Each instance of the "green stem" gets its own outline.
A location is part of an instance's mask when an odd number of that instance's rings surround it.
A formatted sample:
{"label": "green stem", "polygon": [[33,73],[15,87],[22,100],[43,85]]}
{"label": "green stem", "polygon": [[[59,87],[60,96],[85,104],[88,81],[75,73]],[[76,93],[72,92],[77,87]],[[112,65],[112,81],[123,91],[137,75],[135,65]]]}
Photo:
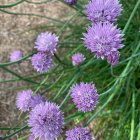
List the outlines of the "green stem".
{"label": "green stem", "polygon": [[65,118],[65,126],[67,124],[76,118],[80,116],[82,116],[86,113],[81,112],[77,112],[73,114],[68,116],[68,117]]}
{"label": "green stem", "polygon": [[[77,73],[72,79],[67,86],[63,92],[64,93],[70,86],[71,85],[76,82],[79,76],[79,73]],[[63,100],[60,105],[60,108],[62,108],[62,107],[68,99],[70,95],[71,91],[69,89],[69,91]]]}
{"label": "green stem", "polygon": [[1,67],[2,69],[6,71],[19,78],[25,81],[31,83],[38,84],[40,84],[34,81],[23,77],[17,74],[16,72],[12,71],[9,69],[5,67]]}
{"label": "green stem", "polygon": [[137,140],[140,140],[140,118],[139,118],[138,131]]}
{"label": "green stem", "polygon": [[27,55],[16,61],[12,62],[4,63],[0,63],[0,67],[7,66],[20,62],[29,58],[34,54],[36,53],[32,53],[32,54]]}
{"label": "green stem", "polygon": [[58,82],[64,74],[64,73],[63,71],[60,75],[50,87],[49,86],[50,89],[54,87]]}
{"label": "green stem", "polygon": [[0,128],[0,130],[15,130],[20,129],[20,127],[17,127],[13,128]]}
{"label": "green stem", "polygon": [[46,0],[42,1],[44,0],[36,2],[35,1],[25,0],[25,2],[32,4],[40,4],[47,3],[51,1],[53,0]]}
{"label": "green stem", "polygon": [[28,138],[31,134],[29,134],[27,135],[17,139],[18,140],[27,140]]}
{"label": "green stem", "polygon": [[[89,123],[92,122],[95,117],[104,109],[113,98],[117,93],[120,88],[120,86],[121,86],[124,81],[125,83],[125,80],[121,77],[125,77],[124,76],[129,70],[133,59],[131,59],[128,63],[124,70],[121,74],[120,77],[118,77],[116,81],[112,87],[114,87],[108,90],[108,92],[112,91],[112,89],[115,90],[113,92],[105,103],[94,115],[92,115],[84,125],[84,127],[88,126]],[[137,52],[140,46],[140,42],[139,42],[134,52],[135,54]],[[104,92],[103,95],[105,95]]]}
{"label": "green stem", "polygon": [[138,9],[140,2],[140,0],[138,0],[129,18],[122,32],[124,34],[125,33],[127,29],[130,24],[131,21],[135,14],[137,9]]}
{"label": "green stem", "polygon": [[63,83],[63,85],[55,96],[52,100],[54,102],[59,98],[61,93],[65,87],[66,85],[66,81],[64,85]]}
{"label": "green stem", "polygon": [[102,107],[93,115],[92,115],[84,125],[84,127],[88,126],[90,123],[91,122],[92,122],[95,117],[102,111],[113,98],[116,94],[117,90],[118,90],[120,86],[118,86],[118,88],[116,88],[115,92],[111,95]]}
{"label": "green stem", "polygon": [[0,8],[8,8],[13,7],[25,1],[26,0],[19,0],[14,3],[5,5],[0,5]]}
{"label": "green stem", "polygon": [[134,140],[134,130],[135,116],[135,92],[133,92],[132,99],[132,114],[131,127],[130,140]]}
{"label": "green stem", "polygon": [[119,65],[132,59],[140,55],[140,53],[136,53],[138,54],[135,54],[130,57],[129,57],[126,59],[122,61],[117,65]]}
{"label": "green stem", "polygon": [[[23,80],[19,78],[15,78],[13,79],[8,80],[0,79],[0,83],[4,83],[18,81]],[[42,74],[31,75],[33,76],[28,76],[28,75],[23,78],[25,79],[29,79],[34,78],[45,75],[41,73]]]}
{"label": "green stem", "polygon": [[54,54],[54,55],[58,62],[66,66],[71,66],[67,64],[60,59],[57,55],[58,54]]}
{"label": "green stem", "polygon": [[0,10],[0,11],[5,13],[15,15],[28,16],[33,16],[43,18],[54,21],[55,22],[62,24],[66,23],[64,22],[59,20],[49,17],[37,14],[31,13],[20,13],[8,11],[1,9]]}
{"label": "green stem", "polygon": [[34,93],[35,94],[39,91],[43,84],[44,86],[45,83],[48,79],[48,74],[46,77],[40,84],[36,89]]}
{"label": "green stem", "polygon": [[25,126],[11,134],[8,135],[3,138],[3,140],[9,139],[11,137],[15,135],[28,128],[28,125],[25,125]]}

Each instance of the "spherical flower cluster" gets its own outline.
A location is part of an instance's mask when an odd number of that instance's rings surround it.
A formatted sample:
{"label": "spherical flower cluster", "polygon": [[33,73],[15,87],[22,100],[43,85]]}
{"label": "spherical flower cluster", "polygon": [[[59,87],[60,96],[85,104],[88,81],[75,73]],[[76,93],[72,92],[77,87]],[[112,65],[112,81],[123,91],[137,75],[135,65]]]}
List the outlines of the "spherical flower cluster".
{"label": "spherical flower cluster", "polygon": [[59,109],[59,107],[55,104],[47,102],[40,104],[35,107],[31,112],[29,116],[29,118],[28,123],[31,128],[31,131],[35,138],[38,138],[42,140],[53,140],[59,136],[62,131],[62,130],[64,123],[64,119],[63,114]]}
{"label": "spherical flower cluster", "polygon": [[23,56],[23,52],[19,50],[15,51],[13,51],[10,55],[10,61],[13,62],[18,60],[22,58]]}
{"label": "spherical flower cluster", "polygon": [[117,64],[119,58],[119,54],[118,49],[122,48],[124,46],[121,43],[123,39],[122,40],[123,35],[119,29],[117,29],[117,27],[110,23],[99,23],[95,25],[94,25],[91,27],[89,27],[87,33],[85,34],[84,35],[85,38],[84,39],[86,47],[92,52],[95,53],[97,58],[101,58],[102,59],[107,58],[108,62],[112,64],[112,65]]}
{"label": "spherical flower cluster", "polygon": [[67,4],[71,5],[75,5],[77,2],[77,0],[64,0]]}
{"label": "spherical flower cluster", "polygon": [[45,52],[53,54],[56,52],[58,45],[58,37],[53,33],[49,32],[45,32],[43,33],[42,33],[39,35],[38,36],[35,43],[35,47],[38,51],[43,52]]}
{"label": "spherical flower cluster", "polygon": [[114,23],[112,22],[116,21],[117,18],[120,14],[122,10],[122,7],[118,0],[91,0],[87,6],[86,8],[86,12],[89,20],[90,20],[94,23],[103,22],[109,22]]}
{"label": "spherical flower cluster", "polygon": [[77,66],[81,64],[81,62],[82,64],[85,59],[84,55],[81,53],[77,53],[73,55],[72,58],[72,62],[74,66]]}
{"label": "spherical flower cluster", "polygon": [[32,108],[33,108],[38,104],[46,102],[45,101],[45,100],[42,96],[38,95],[34,95],[33,97],[33,91],[31,90],[25,90],[21,91],[17,94],[16,103],[17,108],[20,108],[18,109],[24,112],[28,111]]}
{"label": "spherical flower cluster", "polygon": [[85,128],[78,127],[80,128],[75,128],[66,132],[66,136],[67,136],[66,140],[92,140],[92,137],[89,131]]}
{"label": "spherical flower cluster", "polygon": [[43,73],[48,72],[53,66],[53,62],[52,58],[50,54],[47,54],[43,52],[38,52],[38,53],[33,55],[31,60],[32,62],[32,64],[35,70],[36,69],[38,72]]}
{"label": "spherical flower cluster", "polygon": [[97,90],[94,84],[86,83],[81,82],[80,84],[75,84],[77,85],[72,86],[71,91],[72,94],[71,94],[73,101],[76,105],[79,110],[85,112],[91,111],[94,110],[98,102],[98,97]]}
{"label": "spherical flower cluster", "polygon": [[29,110],[31,106],[30,106],[32,95],[33,94],[32,90],[24,90],[22,91],[21,91],[17,94],[16,103],[17,108],[20,108],[18,109],[24,112],[27,111],[29,111]]}

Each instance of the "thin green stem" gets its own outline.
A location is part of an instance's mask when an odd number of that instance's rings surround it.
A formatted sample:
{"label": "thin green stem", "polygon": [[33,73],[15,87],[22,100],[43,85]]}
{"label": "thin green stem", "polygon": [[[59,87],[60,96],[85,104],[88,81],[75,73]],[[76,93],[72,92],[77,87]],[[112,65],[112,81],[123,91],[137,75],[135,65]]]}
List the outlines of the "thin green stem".
{"label": "thin green stem", "polygon": [[50,87],[49,86],[50,89],[54,87],[62,77],[64,74],[64,73],[63,71],[60,75]]}
{"label": "thin green stem", "polygon": [[[67,86],[63,92],[65,92],[70,86],[70,85],[74,84],[77,80],[79,76],[79,73],[77,73],[72,79]],[[62,108],[62,107],[68,99],[70,95],[71,91],[69,89],[69,91],[63,100],[60,105],[60,108]]]}
{"label": "thin green stem", "polygon": [[0,8],[8,8],[13,7],[25,1],[26,0],[18,0],[14,3],[5,5],[0,5]]}
{"label": "thin green stem", "polygon": [[52,100],[52,101],[56,101],[59,97],[61,93],[65,87],[66,86],[66,82],[65,82],[56,95]]}
{"label": "thin green stem", "polygon": [[28,138],[31,134],[29,134],[27,135],[17,139],[18,140],[27,140]]}
{"label": "thin green stem", "polygon": [[139,118],[138,131],[137,140],[140,140],[140,118]]}
{"label": "thin green stem", "polygon": [[13,62],[1,63],[0,62],[0,67],[7,66],[18,63],[31,57],[32,56],[34,56],[32,55],[36,53],[32,53],[32,54],[27,55],[18,60]]}
{"label": "thin green stem", "polygon": [[0,130],[15,130],[20,129],[20,127],[17,127],[13,128],[0,128]]}
{"label": "thin green stem", "polygon": [[25,78],[19,75],[15,72],[5,67],[1,67],[2,69],[6,71],[19,78],[25,81],[31,83],[38,84],[40,84],[34,81],[26,78]]}
{"label": "thin green stem", "polygon": [[22,131],[23,131],[28,128],[28,125],[25,125],[25,126],[16,131],[15,132],[4,137],[3,140],[9,139],[11,137],[21,132]]}
{"label": "thin green stem", "polygon": [[[4,83],[18,81],[23,80],[20,78],[16,78],[8,80],[0,79],[0,83]],[[34,75],[31,76],[27,76],[27,75],[23,78],[25,79],[29,79],[39,77],[45,75],[44,73],[42,74],[43,73]]]}
{"label": "thin green stem", "polygon": [[51,2],[53,0],[44,0],[36,2],[35,1],[25,0],[25,2],[32,4],[41,4]]}
{"label": "thin green stem", "polygon": [[[91,122],[92,122],[95,117],[102,111],[113,98],[116,94],[116,92],[114,92],[108,99],[104,104],[98,111],[93,114],[95,115],[92,115],[84,125],[84,127],[88,126],[90,123]],[[120,88],[118,86],[118,89],[117,87],[115,91],[116,91]]]}
{"label": "thin green stem", "polygon": [[44,84],[45,84],[48,79],[48,75],[46,75],[46,77],[40,84],[36,89],[34,93],[35,94],[38,92],[43,85]]}
{"label": "thin green stem", "polygon": [[[92,122],[93,119],[104,109],[113,98],[117,93],[120,88],[120,86],[121,86],[123,82],[125,82],[124,78],[121,77],[125,77],[124,76],[129,70],[133,59],[131,59],[128,63],[124,70],[121,74],[120,77],[119,76],[113,86],[114,87],[108,90],[109,92],[112,91],[113,88],[113,92],[108,99],[100,109],[93,115],[92,115],[84,125],[84,126],[88,126],[89,123]],[[140,46],[140,42],[139,42],[134,52],[135,54],[137,52]],[[117,86],[114,86],[115,85]]]}
{"label": "thin green stem", "polygon": [[37,14],[33,13],[20,13],[8,11],[1,9],[0,10],[0,11],[5,13],[15,15],[28,16],[33,16],[47,19],[61,24],[64,24],[66,22],[60,21],[60,20],[49,17]]}
{"label": "thin green stem", "polygon": [[54,54],[54,55],[58,62],[66,66],[70,66],[70,65],[62,61],[57,55],[58,54]]}
{"label": "thin green stem", "polygon": [[134,131],[135,117],[135,92],[133,92],[132,99],[132,114],[131,127],[130,140],[134,140]]}
{"label": "thin green stem", "polygon": [[129,18],[122,32],[124,34],[129,26],[131,21],[135,14],[139,6],[140,2],[140,0],[138,0]]}
{"label": "thin green stem", "polygon": [[138,54],[135,54],[130,57],[129,57],[126,59],[120,62],[118,65],[122,64],[136,57],[140,56],[140,53],[136,53]]}
{"label": "thin green stem", "polygon": [[80,116],[82,116],[86,113],[81,112],[77,112],[73,114],[68,116],[68,117],[65,118],[65,126],[67,124],[76,118]]}

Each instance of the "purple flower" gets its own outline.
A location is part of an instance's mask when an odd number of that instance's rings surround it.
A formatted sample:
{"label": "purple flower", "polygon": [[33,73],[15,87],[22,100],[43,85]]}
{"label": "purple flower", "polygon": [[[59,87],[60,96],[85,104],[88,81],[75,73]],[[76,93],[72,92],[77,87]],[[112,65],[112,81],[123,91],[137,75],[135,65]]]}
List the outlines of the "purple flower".
{"label": "purple flower", "polygon": [[53,140],[59,136],[62,131],[62,129],[64,124],[64,120],[63,113],[62,113],[57,105],[52,103],[46,102],[38,105],[32,110],[29,116],[29,118],[28,123],[31,128],[31,131],[35,138],[40,138],[42,140]]}
{"label": "purple flower", "polygon": [[85,59],[84,55],[81,53],[77,53],[73,55],[72,58],[72,62],[74,66],[77,66],[81,64]]}
{"label": "purple flower", "polygon": [[16,105],[18,109],[24,112],[29,111],[30,107],[31,100],[33,92],[31,91],[33,90],[22,90],[24,91],[20,91],[17,95],[16,101]]}
{"label": "purple flower", "polygon": [[67,4],[71,5],[75,5],[77,2],[77,0],[64,0]]}
{"label": "purple flower", "polygon": [[81,82],[80,84],[76,84],[73,86],[72,86],[71,90],[72,94],[71,94],[73,101],[76,105],[79,110],[82,111],[86,112],[91,111],[95,109],[96,105],[98,102],[98,97],[97,90],[94,84],[89,83],[85,83]]}
{"label": "purple flower", "polygon": [[17,95],[16,102],[17,109],[18,107],[21,111],[25,112],[28,111],[32,108],[33,108],[37,105],[41,103],[45,103],[45,100],[42,96],[38,95],[34,95],[33,97],[33,91],[31,90],[22,90],[24,91],[20,91]]}
{"label": "purple flower", "polygon": [[115,65],[119,63],[119,54],[120,56],[119,51],[115,51],[111,53],[111,54],[107,56],[107,59],[108,63],[112,64],[110,65]]}
{"label": "purple flower", "polygon": [[85,128],[74,128],[74,129],[67,131],[66,134],[67,137],[66,140],[92,140],[92,137],[89,131]]}
{"label": "purple flower", "polygon": [[32,96],[30,104],[31,108],[33,108],[37,105],[41,103],[45,103],[46,100],[44,100],[46,99],[39,95],[35,95],[33,96]]}
{"label": "purple flower", "polygon": [[15,51],[13,51],[10,55],[10,61],[13,62],[18,60],[22,58],[23,56],[23,52],[19,50]]}
{"label": "purple flower", "polygon": [[32,58],[32,64],[35,70],[36,69],[38,72],[43,73],[48,72],[53,66],[53,62],[52,58],[50,54],[47,54],[42,52],[38,52],[38,53],[33,55]]}
{"label": "purple flower", "polygon": [[104,22],[110,22],[112,23],[117,20],[117,18],[120,14],[122,10],[122,7],[118,0],[91,0],[87,6],[86,7],[86,11],[89,21],[90,19],[93,23]]}
{"label": "purple flower", "polygon": [[49,32],[45,32],[43,33],[42,33],[39,35],[38,36],[35,43],[35,49],[36,47],[38,51],[52,53],[53,55],[56,51],[58,46],[58,41],[59,41],[57,36],[53,33]]}
{"label": "purple flower", "polygon": [[[119,54],[118,49],[122,48],[124,45],[121,44],[123,35],[120,30],[121,29],[117,29],[117,26],[113,26],[113,24],[109,23],[99,23],[91,27],[89,27],[86,34],[84,34],[85,39],[84,37],[85,44],[87,48],[88,49],[92,52],[95,53],[97,58],[101,58],[102,59],[107,58],[109,62],[109,63],[114,64],[118,61]],[[115,54],[115,57],[111,55],[114,54]],[[116,59],[118,60],[113,60]]]}

